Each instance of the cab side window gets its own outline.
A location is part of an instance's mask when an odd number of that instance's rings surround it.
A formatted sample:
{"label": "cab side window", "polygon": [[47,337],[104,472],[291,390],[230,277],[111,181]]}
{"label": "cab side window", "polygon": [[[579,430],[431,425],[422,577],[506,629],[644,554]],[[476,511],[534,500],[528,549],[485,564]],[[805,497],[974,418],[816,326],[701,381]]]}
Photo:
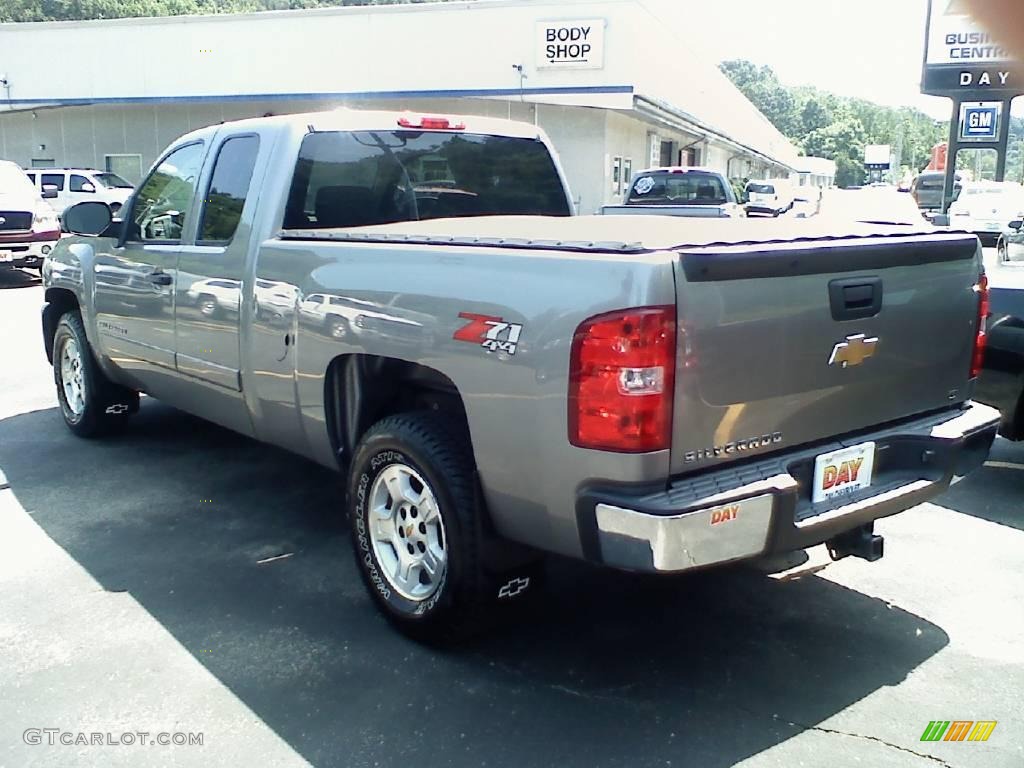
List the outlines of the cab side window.
{"label": "cab side window", "polygon": [[58,191],[64,191],[65,187],[65,174],[48,174],[44,173],[42,176],[42,185],[55,185]]}
{"label": "cab side window", "polygon": [[69,187],[71,192],[84,192],[88,193],[95,192],[95,187],[86,177],[76,174],[72,174],[70,177]]}
{"label": "cab side window", "polygon": [[259,148],[258,136],[248,135],[228,138],[219,149],[208,189],[204,201],[198,241],[204,242],[227,243],[232,239],[239,224],[248,192]]}
{"label": "cab side window", "polygon": [[178,148],[164,158],[139,189],[134,202],[126,240],[146,242],[150,241],[177,242],[181,240],[185,219],[194,198],[204,155],[202,141]]}

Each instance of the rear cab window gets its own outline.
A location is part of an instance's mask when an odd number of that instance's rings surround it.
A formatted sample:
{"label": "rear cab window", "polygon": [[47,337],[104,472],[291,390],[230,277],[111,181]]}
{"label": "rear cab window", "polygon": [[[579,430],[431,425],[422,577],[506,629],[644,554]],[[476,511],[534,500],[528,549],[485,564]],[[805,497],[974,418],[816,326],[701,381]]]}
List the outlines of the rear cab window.
{"label": "rear cab window", "polygon": [[639,174],[633,184],[626,205],[722,205],[735,202],[731,189],[717,174],[698,171],[665,171]]}
{"label": "rear cab window", "polygon": [[286,209],[284,225],[285,229],[342,228],[441,218],[492,215],[534,215],[567,216],[571,213],[562,180],[547,147],[540,140],[472,134],[417,130],[322,132],[308,134],[302,142]]}

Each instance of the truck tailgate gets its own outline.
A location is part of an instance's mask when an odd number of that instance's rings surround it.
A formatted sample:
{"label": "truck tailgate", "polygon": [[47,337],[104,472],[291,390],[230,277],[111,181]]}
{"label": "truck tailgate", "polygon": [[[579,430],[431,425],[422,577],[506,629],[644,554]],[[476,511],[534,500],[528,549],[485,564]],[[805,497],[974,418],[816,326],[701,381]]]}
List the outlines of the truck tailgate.
{"label": "truck tailgate", "polygon": [[679,348],[673,418],[672,471],[678,474],[838,436],[948,406],[966,398],[977,323],[978,295],[975,290],[981,266],[978,243],[973,236],[937,234],[910,236],[886,236],[821,242],[705,247],[681,250],[677,270]]}

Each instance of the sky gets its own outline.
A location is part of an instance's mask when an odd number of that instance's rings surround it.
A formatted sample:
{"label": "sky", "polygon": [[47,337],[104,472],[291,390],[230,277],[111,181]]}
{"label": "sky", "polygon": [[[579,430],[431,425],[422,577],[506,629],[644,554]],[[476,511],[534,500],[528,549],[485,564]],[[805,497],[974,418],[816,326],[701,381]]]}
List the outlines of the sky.
{"label": "sky", "polygon": [[[951,100],[920,94],[920,84],[928,0],[710,0],[645,0],[649,7],[687,39],[692,35],[694,45],[715,61],[740,58],[771,66],[786,85],[811,85],[846,96],[862,98],[889,106],[909,106],[918,108],[937,119],[949,119],[952,107]],[[1024,99],[1018,99],[1013,113],[1024,111]]]}

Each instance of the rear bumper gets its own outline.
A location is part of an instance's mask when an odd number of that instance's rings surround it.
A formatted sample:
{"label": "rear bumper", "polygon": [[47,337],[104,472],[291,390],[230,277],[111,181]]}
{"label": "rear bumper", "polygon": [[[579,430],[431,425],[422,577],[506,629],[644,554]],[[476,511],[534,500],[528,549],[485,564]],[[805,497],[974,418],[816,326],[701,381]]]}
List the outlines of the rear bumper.
{"label": "rear bumper", "polygon": [[[766,461],[707,473],[673,483],[667,491],[649,492],[625,489],[587,489],[578,496],[577,515],[586,558],[610,566],[633,571],[678,572],[809,547],[882,517],[890,516],[933,498],[947,489],[954,477],[963,475],[984,463],[999,425],[999,412],[987,406],[971,402],[961,410],[942,413],[889,428],[778,456]],[[816,505],[810,501],[811,472],[817,455],[866,441],[877,443],[874,485],[844,499]]]}

